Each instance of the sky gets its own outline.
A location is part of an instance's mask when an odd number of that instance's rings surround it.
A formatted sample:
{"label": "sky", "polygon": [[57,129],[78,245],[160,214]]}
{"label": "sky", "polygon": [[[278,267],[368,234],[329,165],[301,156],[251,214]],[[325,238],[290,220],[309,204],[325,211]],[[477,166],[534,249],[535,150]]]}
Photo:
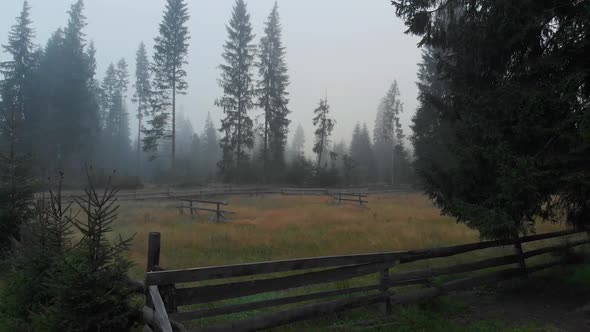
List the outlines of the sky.
{"label": "sky", "polygon": [[[320,99],[327,95],[333,117],[337,121],[332,140],[337,142],[343,139],[348,143],[355,124],[366,122],[372,133],[378,104],[393,81],[398,81],[404,108],[402,120],[406,134],[410,134],[409,124],[417,106],[417,64],[420,60],[420,49],[416,47],[419,38],[404,34],[405,27],[388,0],[278,0],[287,63],[291,80],[290,92],[290,137],[294,132],[299,123],[305,129],[307,152],[311,150],[313,135],[312,117]],[[222,46],[227,37],[226,28],[235,0],[187,0],[190,17],[188,25],[190,35],[187,73],[188,89],[186,95],[179,97],[179,105],[196,130],[200,132],[209,111],[217,126],[224,113],[213,102],[223,94],[217,83],[220,73]],[[85,14],[87,18],[86,39],[94,41],[97,50],[98,80],[102,78],[109,63],[125,58],[133,76],[135,63],[135,53],[140,42],[145,42],[150,55],[165,5],[165,0],[85,0]],[[44,45],[54,30],[67,24],[67,11],[74,0],[30,0],[37,44]],[[247,4],[257,41],[263,34],[264,23],[276,0],[249,0]],[[0,0],[0,44],[6,44],[8,31],[22,8],[22,0]],[[261,110],[254,110],[250,113],[255,117],[261,114]],[[129,103],[130,114],[135,108]],[[0,59],[5,59],[7,55],[1,54]]]}

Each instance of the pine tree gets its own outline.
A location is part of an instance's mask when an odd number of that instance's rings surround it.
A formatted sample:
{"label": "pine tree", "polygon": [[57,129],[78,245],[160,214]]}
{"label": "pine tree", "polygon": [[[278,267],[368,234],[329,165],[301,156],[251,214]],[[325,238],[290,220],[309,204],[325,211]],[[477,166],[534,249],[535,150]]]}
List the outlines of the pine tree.
{"label": "pine tree", "polygon": [[221,157],[221,152],[219,140],[217,130],[214,125],[212,120],[210,114],[208,114],[202,134],[201,140],[202,152],[202,158],[204,161],[204,168],[207,177],[211,179],[214,178],[217,170],[217,163]]}
{"label": "pine tree", "polygon": [[313,148],[313,152],[317,154],[317,175],[320,176],[322,158],[326,150],[330,143],[330,137],[336,121],[329,117],[330,108],[326,99],[321,99],[318,107],[314,111],[315,116],[313,119],[313,125],[316,126],[315,135],[315,142]]}
{"label": "pine tree", "polygon": [[221,122],[220,131],[225,134],[221,141],[223,155],[220,167],[226,179],[240,181],[242,162],[248,159],[246,150],[252,148],[254,144],[253,122],[248,113],[254,105],[255,90],[253,86],[252,69],[255,53],[255,47],[252,43],[253,37],[249,14],[244,0],[236,0],[230,21],[226,28],[228,35],[228,39],[224,45],[223,57],[225,64],[220,65],[221,73],[219,84],[223,91],[223,96],[216,101],[216,105],[223,108],[225,117]]}
{"label": "pine tree", "polygon": [[102,104],[106,119],[104,130],[104,144],[106,147],[105,155],[112,156],[108,160],[113,160],[117,165],[118,168],[125,166],[130,152],[129,121],[125,103],[128,86],[128,79],[127,64],[123,58],[115,65],[111,63],[108,68],[101,86],[103,91]]}
{"label": "pine tree", "polygon": [[[182,67],[188,63],[188,47],[189,33],[186,25],[189,19],[188,8],[184,0],[167,0],[165,12],[159,27],[159,36],[155,38],[153,61],[152,69],[154,77],[154,82],[153,86],[156,90],[157,98],[153,101],[158,103],[157,107],[152,107],[152,116],[155,118],[148,122],[154,128],[145,132],[149,143],[143,147],[154,151],[157,147],[157,141],[165,137],[165,128],[171,126],[171,156],[172,168],[174,169],[176,142],[176,95],[185,93],[188,85],[185,79],[187,73]],[[168,109],[171,97],[171,110]]]}
{"label": "pine tree", "polygon": [[288,108],[288,93],[286,89],[289,84],[289,78],[285,61],[285,49],[282,43],[282,30],[278,10],[278,5],[276,1],[266,23],[264,31],[265,35],[261,39],[259,47],[257,67],[259,72],[259,80],[257,84],[259,97],[258,106],[264,110],[263,145],[263,167],[265,178],[269,171],[269,166],[276,175],[284,168],[284,154],[289,122],[287,116],[290,112]]}
{"label": "pine tree", "polygon": [[302,156],[303,156],[304,152],[305,142],[305,134],[303,128],[299,123],[293,137],[290,150],[290,161],[294,161],[297,157]]}
{"label": "pine tree", "polygon": [[51,97],[55,103],[55,112],[52,117],[57,143],[57,153],[63,157],[57,162],[62,169],[77,170],[86,161],[90,161],[99,136],[99,110],[92,92],[92,87],[88,84],[93,81],[91,62],[85,49],[85,42],[83,30],[86,25],[85,17],[83,13],[84,5],[83,0],[79,0],[70,7],[68,24],[64,31],[62,59],[58,64],[63,66],[58,73],[58,79],[62,81],[55,94]]}
{"label": "pine tree", "polygon": [[148,115],[150,94],[151,92],[151,88],[148,56],[145,48],[145,44],[141,42],[136,53],[135,83],[134,84],[135,92],[133,96],[133,102],[137,104],[136,116],[138,121],[137,132],[137,147],[136,176],[139,176],[141,172],[141,143],[142,121],[144,116]]}
{"label": "pine tree", "polygon": [[32,107],[30,103],[33,72],[36,68],[33,42],[34,32],[31,27],[30,8],[27,1],[24,1],[21,13],[17,18],[9,33],[7,45],[3,45],[3,50],[9,54],[10,60],[0,63],[0,72],[4,75],[4,80],[0,81],[0,136],[7,147],[0,145],[0,204],[0,249],[6,249],[10,244],[10,238],[20,239],[19,228],[29,215],[29,206],[28,201],[32,196],[32,190],[29,185],[28,162],[22,144],[26,120]]}
{"label": "pine tree", "polygon": [[392,184],[396,184],[396,180],[402,172],[398,169],[400,165],[407,164],[407,160],[404,159],[406,154],[403,145],[404,136],[399,116],[403,111],[403,105],[400,99],[400,94],[397,81],[394,81],[381,101],[379,105],[378,111],[375,123],[374,135],[375,147],[377,153],[380,157],[378,162],[381,172],[381,179],[385,180],[388,174]]}

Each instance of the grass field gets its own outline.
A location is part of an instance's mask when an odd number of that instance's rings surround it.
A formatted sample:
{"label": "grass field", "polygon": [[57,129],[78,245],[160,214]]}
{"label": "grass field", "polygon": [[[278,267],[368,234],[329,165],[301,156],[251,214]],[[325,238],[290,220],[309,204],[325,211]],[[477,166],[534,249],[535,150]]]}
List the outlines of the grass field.
{"label": "grass field", "polygon": [[[193,267],[339,254],[349,254],[416,249],[466,243],[478,241],[478,233],[448,217],[441,216],[438,209],[422,194],[413,193],[369,197],[369,209],[351,205],[334,205],[329,197],[273,196],[252,197],[238,196],[223,198],[230,203],[227,208],[236,213],[230,222],[221,224],[209,223],[206,218],[192,218],[186,215],[181,216],[176,208],[177,202],[169,201],[157,202],[151,201],[122,203],[115,231],[125,236],[136,234],[130,256],[136,266],[133,271],[134,277],[141,277],[145,271],[148,232],[154,231],[162,233],[161,265],[167,269]],[[560,225],[540,225],[538,232],[558,230]]]}
{"label": "grass field", "polygon": [[[162,233],[161,266],[166,269],[177,269],[294,258],[417,249],[475,242],[479,240],[478,233],[448,217],[441,216],[439,210],[423,195],[416,193],[369,196],[369,209],[352,205],[335,205],[329,197],[311,196],[264,196],[260,197],[234,196],[221,199],[229,202],[227,209],[235,212],[231,221],[221,224],[209,223],[206,216],[199,218],[179,214],[176,201],[122,202],[115,232],[125,236],[136,234],[129,256],[135,264],[131,272],[133,278],[142,279],[145,271],[148,233],[153,231]],[[534,331],[539,330],[535,325],[515,327],[501,320],[483,320],[464,326],[450,322],[445,318],[448,303],[433,311],[412,307],[404,309],[398,313],[401,320],[384,329],[388,331],[427,331],[431,330],[444,331]],[[375,308],[354,310],[343,316],[325,317],[314,321],[295,324],[279,330],[319,330],[354,321],[378,317],[379,313]],[[377,276],[371,275],[333,284],[312,286],[271,294],[261,294],[223,303],[239,303],[317,291],[375,284]],[[472,260],[486,256],[512,253],[512,248],[508,246],[480,251],[441,260],[427,260],[401,266],[394,269],[416,269]],[[199,321],[198,326],[243,318],[262,313],[262,311],[251,312],[211,318]],[[536,227],[539,233],[561,230],[561,225],[543,224]]]}

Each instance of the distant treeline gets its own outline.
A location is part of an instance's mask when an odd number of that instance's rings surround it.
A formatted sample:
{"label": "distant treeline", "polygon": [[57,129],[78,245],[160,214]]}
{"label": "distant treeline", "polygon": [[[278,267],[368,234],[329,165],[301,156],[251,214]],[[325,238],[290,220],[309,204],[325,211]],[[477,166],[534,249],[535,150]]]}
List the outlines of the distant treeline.
{"label": "distant treeline", "polygon": [[[117,169],[116,184],[122,187],[137,187],[147,182],[193,185],[216,181],[239,183],[277,183],[331,185],[361,184],[370,182],[407,183],[413,179],[399,119],[402,107],[395,81],[380,104],[372,139],[366,124],[356,126],[349,143],[331,141],[331,134],[338,121],[331,118],[328,99],[321,100],[313,118],[308,120],[315,125],[313,159],[304,155],[305,134],[300,124],[291,143],[286,144],[290,126],[289,79],[277,4],[266,19],[263,37],[255,44],[247,6],[243,0],[237,0],[227,26],[228,36],[224,46],[218,83],[224,92],[211,107],[222,108],[224,115],[218,128],[209,115],[202,130],[193,129],[186,113],[177,111],[176,96],[187,92],[186,72],[183,68],[188,62],[188,3],[183,0],[168,0],[151,57],[143,42],[139,44],[133,68],[122,58],[112,62],[103,74],[96,72],[96,48],[85,30],[84,2],[80,0],[73,4],[63,28],[58,28],[44,46],[36,45],[34,24],[30,18],[30,7],[26,4],[9,33],[8,44],[3,46],[10,59],[2,64],[2,149],[10,166],[26,160],[28,172],[41,180],[63,170],[67,184],[75,186],[83,181],[83,165],[91,165],[101,174],[110,174],[113,169]],[[137,136],[131,137],[131,127],[136,128]]]}

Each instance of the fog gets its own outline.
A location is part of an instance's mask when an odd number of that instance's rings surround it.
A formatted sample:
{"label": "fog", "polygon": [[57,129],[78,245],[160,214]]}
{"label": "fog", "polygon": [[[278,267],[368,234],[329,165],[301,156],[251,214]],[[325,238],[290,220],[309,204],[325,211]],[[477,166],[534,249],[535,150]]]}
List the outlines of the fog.
{"label": "fog", "polygon": [[[319,100],[327,94],[333,117],[337,120],[332,141],[350,141],[351,132],[356,122],[366,122],[369,128],[373,127],[378,103],[395,78],[398,82],[404,109],[402,121],[406,134],[409,134],[409,124],[416,107],[417,88],[415,84],[420,51],[416,46],[418,39],[403,33],[406,29],[401,20],[395,16],[394,9],[388,0],[361,1],[357,0],[284,0],[278,2],[283,29],[283,39],[291,83],[289,88],[291,116],[290,138],[299,123],[303,125],[306,135],[307,153],[311,153],[312,137],[312,116]],[[191,121],[195,129],[200,131],[209,111],[217,126],[223,113],[213,102],[223,94],[217,83],[220,73],[222,46],[227,37],[226,26],[235,0],[191,0],[189,4],[190,20],[188,24],[190,35],[189,64],[186,68],[189,87],[186,95],[179,97],[179,107]],[[151,58],[153,41],[164,10],[165,0],[85,0],[85,9],[88,25],[85,30],[87,39],[96,43],[98,64],[97,78],[101,80],[108,64],[123,57],[127,60],[132,76],[136,49],[141,41],[145,42]],[[44,45],[54,30],[67,23],[67,11],[73,1],[57,0],[29,0],[32,10],[32,18],[38,45]],[[0,43],[5,44],[9,30],[22,7],[22,0],[2,0],[0,4]],[[275,0],[250,0],[248,6],[257,42],[262,33],[263,24]],[[6,54],[2,53],[0,60],[6,60]],[[262,114],[259,110],[252,114]]]}

